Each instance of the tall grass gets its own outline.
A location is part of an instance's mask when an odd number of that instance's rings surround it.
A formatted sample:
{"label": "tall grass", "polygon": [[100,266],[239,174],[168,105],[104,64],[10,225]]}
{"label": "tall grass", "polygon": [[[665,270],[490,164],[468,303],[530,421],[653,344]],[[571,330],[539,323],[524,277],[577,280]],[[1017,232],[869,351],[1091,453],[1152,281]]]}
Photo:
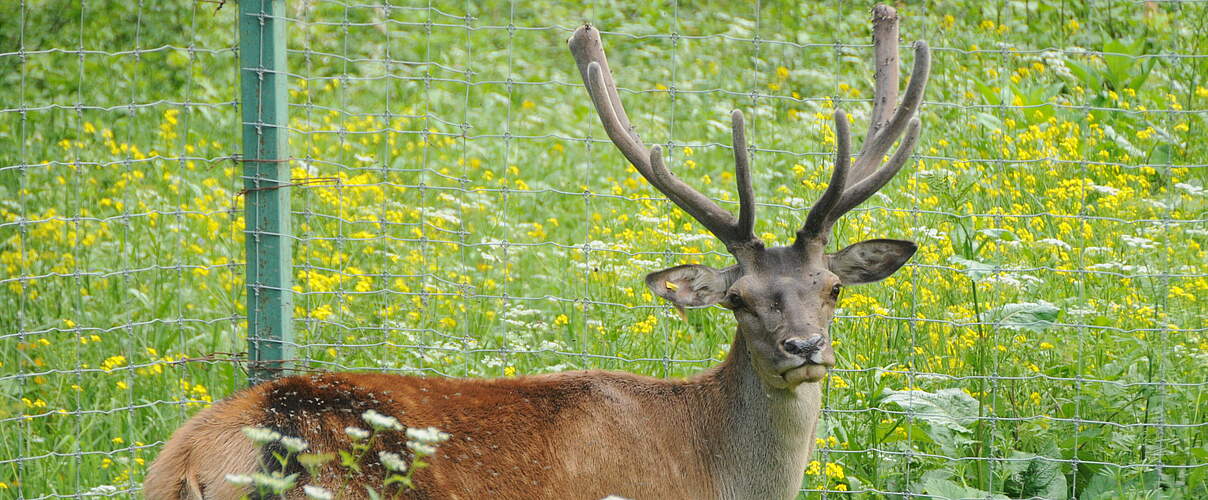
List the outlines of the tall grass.
{"label": "tall grass", "polygon": [[[786,242],[828,177],[834,140],[827,117],[837,101],[861,128],[870,107],[868,4],[763,2],[761,10],[739,5],[456,3],[387,9],[309,0],[291,6],[291,108],[297,338],[300,369],[378,370],[453,376],[509,376],[594,368],[681,377],[715,364],[727,350],[735,325],[722,309],[694,310],[685,322],[643,289],[644,273],[687,262],[729,265],[724,249],[641,179],[604,138],[564,44],[570,30],[587,18],[602,27],[624,99],[643,138],[665,146],[680,177],[732,207],[735,196],[725,115],[738,107],[748,116],[761,236],[770,244]],[[809,497],[898,498],[899,492],[977,498],[1194,498],[1208,496],[1205,309],[1206,259],[1208,65],[1205,3],[1111,2],[1090,6],[958,1],[901,6],[903,40],[927,39],[936,52],[917,155],[898,179],[837,226],[835,248],[873,236],[913,239],[922,247],[910,265],[886,282],[846,291],[834,327],[839,365],[829,380],[816,460],[802,475]],[[242,227],[239,164],[235,7],[190,2],[88,5],[52,1],[48,8],[0,5],[0,343],[0,497],[37,498],[86,492],[135,496],[146,465],[177,425],[200,408],[242,387],[245,340]]]}

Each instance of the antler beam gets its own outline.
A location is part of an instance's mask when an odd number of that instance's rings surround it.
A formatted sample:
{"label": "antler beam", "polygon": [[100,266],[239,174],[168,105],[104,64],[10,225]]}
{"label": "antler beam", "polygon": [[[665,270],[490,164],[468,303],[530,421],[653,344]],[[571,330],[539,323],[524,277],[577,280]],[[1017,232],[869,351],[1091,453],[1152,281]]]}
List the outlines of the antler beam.
{"label": "antler beam", "polygon": [[[898,57],[898,16],[892,7],[880,5],[874,8],[874,56],[875,76],[873,108],[867,137],[850,171],[848,153],[849,131],[843,111],[837,109],[835,116],[838,151],[834,173],[826,191],[811,209],[802,228],[798,232],[794,246],[803,247],[810,241],[818,241],[825,244],[834,223],[841,216],[866,200],[891,180],[903,166],[912,152],[920,132],[920,122],[915,116],[921,103],[930,70],[930,52],[926,43],[919,41],[914,44],[915,56],[910,81],[900,104],[893,106],[897,99],[899,80]],[[882,166],[882,158],[900,137],[902,142],[888,161]]]}
{"label": "antler beam", "polygon": [[735,110],[732,115],[732,131],[740,209],[738,218],[719,206],[714,201],[685,183],[671,173],[664,164],[661,149],[657,145],[648,149],[634,130],[621,102],[606,58],[598,31],[588,24],[577,29],[569,40],[570,49],[598,114],[609,138],[646,180],[678,206],[698,221],[730,248],[745,243],[758,241],[753,233],[754,219],[754,198],[749,169],[742,112]]}

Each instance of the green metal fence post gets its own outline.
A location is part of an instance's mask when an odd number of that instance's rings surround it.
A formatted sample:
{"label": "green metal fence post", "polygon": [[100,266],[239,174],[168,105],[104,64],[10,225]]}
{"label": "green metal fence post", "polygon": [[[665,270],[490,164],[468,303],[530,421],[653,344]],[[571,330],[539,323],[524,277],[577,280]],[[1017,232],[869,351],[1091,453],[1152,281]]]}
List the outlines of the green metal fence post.
{"label": "green metal fence post", "polygon": [[253,384],[279,376],[294,356],[294,339],[292,329],[290,195],[288,186],[290,175],[287,135],[288,115],[287,101],[285,0],[241,0],[239,4],[240,68],[243,133],[243,171],[245,190],[247,313],[250,367],[249,382]]}

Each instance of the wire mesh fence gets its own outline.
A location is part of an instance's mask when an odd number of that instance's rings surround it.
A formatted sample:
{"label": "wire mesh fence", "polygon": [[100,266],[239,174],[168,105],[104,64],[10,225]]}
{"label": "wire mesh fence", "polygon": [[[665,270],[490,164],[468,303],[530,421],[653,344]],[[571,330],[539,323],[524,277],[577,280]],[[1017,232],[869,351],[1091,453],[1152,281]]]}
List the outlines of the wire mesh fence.
{"label": "wire mesh fence", "polygon": [[[786,243],[828,178],[835,143],[828,116],[838,103],[862,126],[870,109],[869,2],[733,3],[364,2],[311,0],[289,5],[287,67],[294,370],[382,370],[440,376],[508,377],[592,367],[682,377],[718,363],[732,338],[734,322],[724,310],[692,310],[683,320],[641,286],[645,273],[685,262],[730,265],[723,247],[642,180],[603,135],[564,42],[584,20],[601,28],[627,108],[646,142],[663,145],[673,171],[726,207],[735,208],[726,117],[733,108],[746,112],[759,213],[757,232],[768,244]],[[834,249],[865,238],[890,237],[919,241],[919,255],[886,283],[846,290],[832,327],[839,364],[824,386],[825,406],[815,459],[803,472],[803,496],[853,498],[1193,498],[1208,495],[1208,423],[1203,404],[1208,348],[1205,324],[1208,147],[1199,139],[1208,118],[1208,3],[1124,2],[940,2],[901,6],[903,41],[925,39],[933,47],[934,69],[922,113],[924,135],[905,173],[837,226]],[[186,416],[245,385],[246,335],[243,158],[239,156],[239,9],[212,2],[72,2],[0,5],[0,265],[0,492],[18,498],[137,495],[146,463]]]}

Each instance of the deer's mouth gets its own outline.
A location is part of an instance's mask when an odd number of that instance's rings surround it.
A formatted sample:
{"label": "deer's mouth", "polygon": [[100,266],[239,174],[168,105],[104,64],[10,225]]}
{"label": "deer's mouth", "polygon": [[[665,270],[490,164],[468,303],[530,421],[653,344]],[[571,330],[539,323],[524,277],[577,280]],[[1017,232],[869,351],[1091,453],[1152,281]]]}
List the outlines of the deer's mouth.
{"label": "deer's mouth", "polygon": [[782,372],[781,376],[787,384],[791,386],[806,382],[817,382],[825,378],[830,368],[835,367],[835,357],[832,343],[827,337],[815,342],[807,350],[793,353],[804,361],[799,364]]}
{"label": "deer's mouth", "polygon": [[784,380],[790,387],[803,383],[815,383],[820,381],[826,377],[831,366],[809,363],[807,363],[789,370],[781,375]]}

